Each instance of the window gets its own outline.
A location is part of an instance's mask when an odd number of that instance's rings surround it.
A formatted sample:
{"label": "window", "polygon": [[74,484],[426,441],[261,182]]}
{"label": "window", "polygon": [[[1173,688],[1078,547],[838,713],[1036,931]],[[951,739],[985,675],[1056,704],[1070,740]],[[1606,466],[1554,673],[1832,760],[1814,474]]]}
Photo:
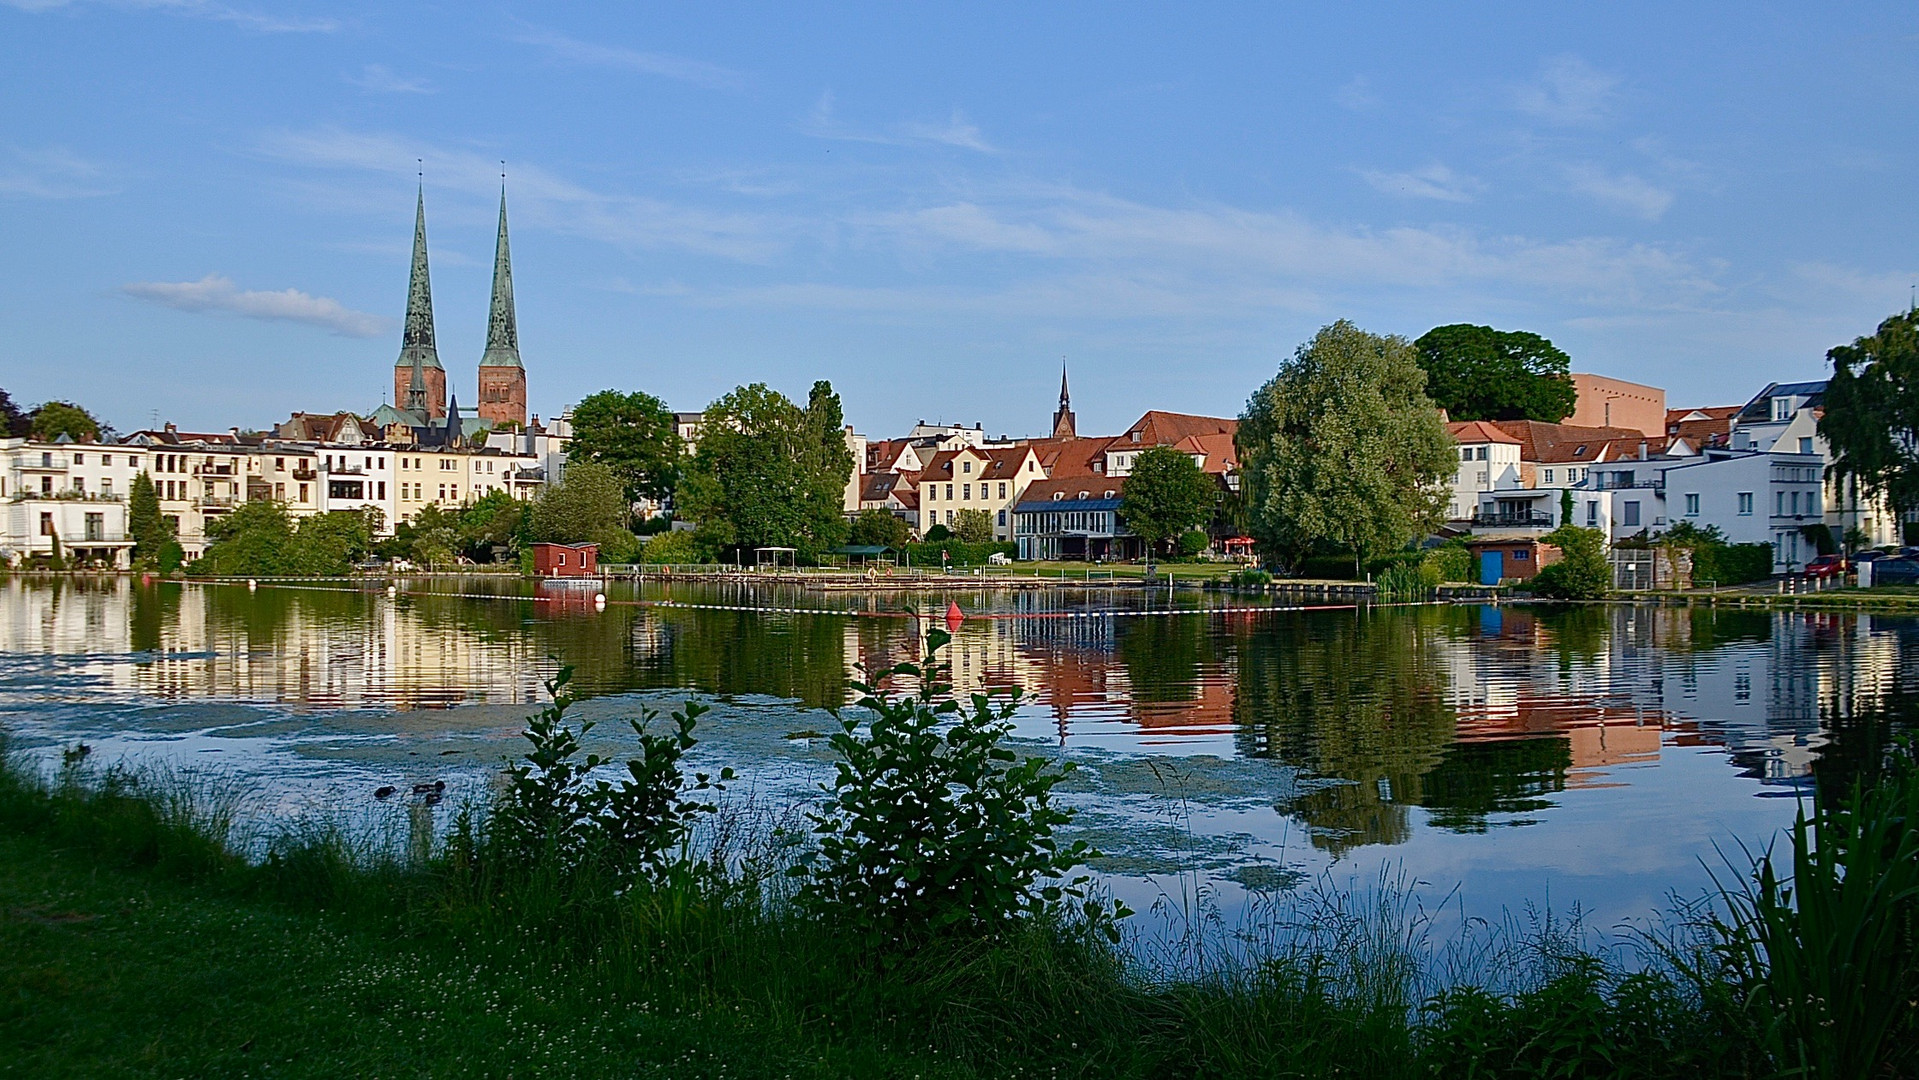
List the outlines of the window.
{"label": "window", "polygon": [[1004,527],[1007,523],[1007,511],[1003,509],[998,511],[998,517],[997,522],[999,526]]}
{"label": "window", "polygon": [[52,513],[48,512],[43,512],[39,515],[40,519],[40,535],[47,536],[52,536],[56,535],[54,526]]}
{"label": "window", "polygon": [[1484,461],[1488,460],[1489,454],[1489,447],[1481,446],[1476,448],[1475,458],[1480,461]]}
{"label": "window", "polygon": [[1800,494],[1797,490],[1790,493],[1790,499],[1791,513],[1795,516],[1799,516],[1800,512]]}
{"label": "window", "polygon": [[563,566],[567,565],[567,555],[564,551],[556,553],[555,562],[555,566]]}
{"label": "window", "polygon": [[954,485],[950,484],[945,484],[945,500],[950,502],[953,498]]}
{"label": "window", "polygon": [[1774,516],[1785,516],[1785,502],[1786,496],[1784,491],[1775,492],[1775,507]]}
{"label": "window", "polygon": [[273,498],[277,501],[285,501],[285,483],[275,483],[273,487]]}
{"label": "window", "polygon": [[1777,397],[1772,399],[1774,421],[1788,420],[1791,415],[1791,399],[1787,397]]}
{"label": "window", "polygon": [[998,497],[1004,500],[1007,496],[1007,483],[1001,481],[998,485]]}
{"label": "window", "polygon": [[1700,496],[1695,493],[1689,493],[1684,496],[1685,514],[1690,517],[1699,515],[1700,510]]}
{"label": "window", "polygon": [[970,475],[972,462],[971,460],[966,460],[962,462],[962,472]]}
{"label": "window", "polygon": [[1819,506],[1819,492],[1816,490],[1806,492],[1806,510],[1809,515],[1817,515],[1821,513]]}
{"label": "window", "polygon": [[383,500],[386,498],[385,486],[385,482],[377,482],[377,493],[376,498]]}
{"label": "window", "polygon": [[275,457],[275,471],[285,471],[285,459],[282,457]]}
{"label": "window", "polygon": [[1625,501],[1622,506],[1622,525],[1629,527],[1639,526],[1640,522],[1640,503],[1636,501]]}
{"label": "window", "polygon": [[85,480],[81,477],[74,477],[72,483],[72,489],[75,494],[85,495]]}
{"label": "window", "polygon": [[1802,437],[1798,439],[1799,453],[1808,455],[1814,453],[1813,440],[1811,437]]}
{"label": "window", "polygon": [[113,483],[112,479],[108,478],[102,480],[102,494],[109,497],[113,496]]}
{"label": "window", "polygon": [[102,454],[101,464],[105,466],[110,466],[112,461],[112,455],[108,454]]}
{"label": "window", "polygon": [[1517,548],[1512,550],[1511,555],[1514,561],[1530,561],[1530,548]]}
{"label": "window", "polygon": [[1472,460],[1472,448],[1466,447],[1461,449],[1460,454],[1460,459],[1463,461],[1468,461]]}
{"label": "window", "polygon": [[74,453],[72,461],[74,465],[80,465],[84,464],[84,454],[80,453]]}
{"label": "window", "polygon": [[1550,485],[1554,483],[1554,470],[1550,468],[1543,469],[1541,475],[1542,483]]}
{"label": "window", "polygon": [[970,484],[962,484],[962,500],[971,500],[972,496],[972,489]]}
{"label": "window", "polygon": [[1753,512],[1754,495],[1750,492],[1739,492],[1737,496],[1737,513],[1741,516],[1750,516]]}
{"label": "window", "polygon": [[1583,444],[1575,447],[1573,456],[1578,457],[1583,457],[1587,450],[1587,446]]}

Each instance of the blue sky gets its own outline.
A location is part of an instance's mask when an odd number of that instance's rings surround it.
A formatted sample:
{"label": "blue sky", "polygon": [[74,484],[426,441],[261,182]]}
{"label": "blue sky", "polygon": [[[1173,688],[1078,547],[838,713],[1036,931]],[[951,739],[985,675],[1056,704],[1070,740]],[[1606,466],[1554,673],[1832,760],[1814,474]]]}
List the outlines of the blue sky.
{"label": "blue sky", "polygon": [[125,430],[165,418],[193,428],[265,427],[292,411],[377,407],[398,349],[417,159],[423,159],[440,354],[467,400],[483,338],[500,159],[506,160],[521,333],[533,411],[549,415],[597,388],[642,389],[694,409],[738,383],[762,380],[799,397],[816,377],[833,380],[860,430],[883,436],[922,418],[984,423],[991,433],[1042,433],[1066,356],[1083,431],[1116,431],[1147,407],[1231,414],[1299,343],[1336,317],[1407,337],[1458,320],[1546,333],[1584,369],[1667,386],[1673,404],[1738,403],[1771,379],[1818,377],[1825,352],[1908,302],[1915,255],[1919,16],[1909,7],[1483,6],[1434,14],[1435,5],[853,5],[291,5],[262,0],[0,0],[0,383],[21,402],[73,397]]}

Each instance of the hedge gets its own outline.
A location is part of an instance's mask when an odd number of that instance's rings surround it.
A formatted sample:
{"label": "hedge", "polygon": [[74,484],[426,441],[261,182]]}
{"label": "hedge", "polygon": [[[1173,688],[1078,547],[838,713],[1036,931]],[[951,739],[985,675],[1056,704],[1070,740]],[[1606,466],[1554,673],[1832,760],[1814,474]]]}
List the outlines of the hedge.
{"label": "hedge", "polygon": [[1733,545],[1701,545],[1693,550],[1692,579],[1695,584],[1711,581],[1721,585],[1737,584],[1768,579],[1772,574],[1774,555],[1771,545],[1765,542]]}

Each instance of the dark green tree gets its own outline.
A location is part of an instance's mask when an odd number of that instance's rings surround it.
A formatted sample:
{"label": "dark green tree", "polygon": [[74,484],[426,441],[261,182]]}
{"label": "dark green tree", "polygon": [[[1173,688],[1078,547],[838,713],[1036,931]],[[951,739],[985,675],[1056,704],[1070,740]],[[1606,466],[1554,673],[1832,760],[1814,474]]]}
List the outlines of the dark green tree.
{"label": "dark green tree", "polygon": [[1422,392],[1425,380],[1412,345],[1402,337],[1372,335],[1343,320],[1324,328],[1251,397],[1236,437],[1249,525],[1264,552],[1293,568],[1322,546],[1352,552],[1357,573],[1370,555],[1401,549],[1442,522],[1458,452],[1431,400]]}
{"label": "dark green tree", "polygon": [[992,516],[986,509],[967,508],[958,511],[953,529],[954,534],[960,542],[968,544],[980,544],[991,543],[994,538],[994,528]]}
{"label": "dark green tree", "polygon": [[572,410],[572,438],[568,446],[569,458],[605,465],[622,482],[630,501],[663,499],[671,495],[679,483],[683,454],[674,414],[660,399],[644,393],[607,390],[586,397]]}
{"label": "dark green tree", "polygon": [[25,437],[30,433],[32,424],[31,417],[20,409],[5,390],[0,389],[0,434],[13,437]]}
{"label": "dark green tree", "polygon": [[1426,393],[1454,420],[1533,420],[1557,422],[1573,413],[1577,396],[1569,375],[1570,358],[1548,339],[1525,331],[1499,331],[1487,326],[1452,324],[1432,329],[1415,341],[1420,365],[1427,373]]}
{"label": "dark green tree", "polygon": [[881,509],[868,509],[860,512],[850,526],[848,542],[854,545],[868,545],[901,548],[910,538],[910,528],[907,522],[888,511]]}
{"label": "dark green tree", "polygon": [[630,514],[623,484],[607,466],[591,462],[568,463],[561,482],[548,488],[533,508],[532,532],[540,540],[563,543],[598,543],[609,549],[627,550],[636,546],[626,527]]}
{"label": "dark green tree", "polygon": [[796,548],[808,560],[844,542],[848,526],[841,512],[845,486],[852,474],[853,458],[845,443],[839,400],[827,383],[816,383],[806,409],[760,383],[738,388],[711,404],[704,414],[700,439],[677,495],[680,515],[697,523],[696,535],[707,552],[717,553],[771,546]]}
{"label": "dark green tree", "polygon": [[135,564],[143,568],[156,568],[160,566],[163,552],[174,539],[174,531],[162,515],[155,484],[147,472],[143,471],[132,480],[128,498],[128,533],[135,543],[132,555]]}
{"label": "dark green tree", "polygon": [[1873,334],[1827,352],[1834,369],[1824,395],[1824,411],[1817,428],[1833,449],[1835,474],[1868,494],[1883,498],[1901,518],[1919,508],[1919,311],[1911,311],[1886,318]]}
{"label": "dark green tree", "polygon": [[51,441],[65,435],[77,442],[98,442],[102,432],[102,425],[85,409],[67,402],[54,401],[41,404],[31,413],[30,434],[36,440]]}
{"label": "dark green tree", "polygon": [[1149,566],[1163,543],[1211,519],[1218,503],[1220,487],[1187,454],[1167,446],[1146,449],[1135,458],[1131,471],[1124,479],[1119,513],[1129,530],[1146,542]]}

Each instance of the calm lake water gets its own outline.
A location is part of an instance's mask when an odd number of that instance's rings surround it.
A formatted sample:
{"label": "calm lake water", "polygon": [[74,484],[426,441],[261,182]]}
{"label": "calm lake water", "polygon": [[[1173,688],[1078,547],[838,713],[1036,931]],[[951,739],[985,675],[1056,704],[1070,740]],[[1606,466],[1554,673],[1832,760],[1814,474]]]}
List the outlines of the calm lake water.
{"label": "calm lake water", "polygon": [[[1908,715],[1919,694],[1919,619],[1618,607],[1555,612],[1496,606],[1214,611],[1220,598],[1098,588],[1073,593],[957,595],[966,615],[950,651],[958,687],[1022,689],[1018,736],[1029,747],[1082,763],[1069,784],[1081,831],[1108,854],[1099,867],[1136,908],[1201,880],[1226,912],[1329,871],[1337,882],[1375,880],[1382,867],[1412,876],[1465,913],[1490,917],[1531,904],[1581,908],[1600,927],[1648,915],[1672,893],[1698,894],[1721,850],[1767,843],[1820,776],[1838,775],[1887,736],[1879,711]],[[0,582],[0,730],[39,753],[86,741],[105,759],[167,760],[243,778],[265,814],[372,813],[375,786],[445,779],[460,793],[489,785],[560,662],[575,666],[580,717],[612,720],[697,697],[713,704],[697,754],[741,771],[740,794],[771,806],[807,797],[831,767],[820,739],[858,666],[909,659],[946,596],[851,596],[743,586],[612,586],[606,610],[595,610],[588,590],[544,595],[521,581],[433,579],[403,583],[401,596],[347,586],[297,588],[15,580]],[[624,725],[605,723],[595,736],[616,752]]]}

